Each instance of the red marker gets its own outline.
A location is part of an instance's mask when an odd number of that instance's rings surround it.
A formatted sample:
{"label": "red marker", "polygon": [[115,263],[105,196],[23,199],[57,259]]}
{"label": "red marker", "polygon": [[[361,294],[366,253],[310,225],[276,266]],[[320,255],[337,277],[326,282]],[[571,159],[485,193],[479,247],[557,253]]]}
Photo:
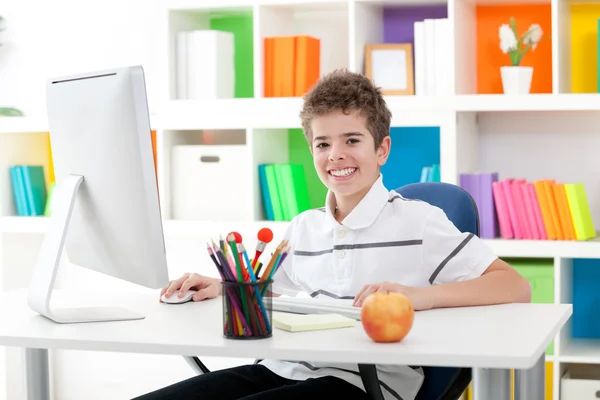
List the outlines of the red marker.
{"label": "red marker", "polygon": [[243,281],[249,281],[249,274],[246,268],[243,268],[244,264],[241,251],[239,251],[239,246],[242,242],[242,235],[237,232],[230,232],[230,235],[233,235],[238,250],[238,254],[235,254],[234,257],[237,257],[242,268]]}
{"label": "red marker", "polygon": [[271,229],[267,228],[261,228],[257,234],[258,244],[257,242],[255,255],[252,261],[252,269],[256,274],[256,266],[258,262],[260,255],[264,252],[266,245],[272,241],[273,237],[273,233]]}

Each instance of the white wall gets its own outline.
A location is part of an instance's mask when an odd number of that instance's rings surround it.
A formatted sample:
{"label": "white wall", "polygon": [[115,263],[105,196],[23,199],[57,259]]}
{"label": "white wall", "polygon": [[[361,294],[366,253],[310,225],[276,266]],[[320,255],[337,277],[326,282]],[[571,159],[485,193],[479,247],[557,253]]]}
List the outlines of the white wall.
{"label": "white wall", "polygon": [[[48,78],[77,72],[97,70],[116,66],[138,64],[145,68],[148,95],[151,112],[156,112],[159,105],[161,85],[165,78],[162,69],[163,29],[166,18],[159,0],[105,0],[101,1],[77,0],[1,0],[0,14],[7,20],[6,30],[0,34],[0,106],[12,106],[20,109],[28,115],[45,117],[45,83]],[[52,383],[55,399],[126,399],[194,375],[182,357],[175,356],[67,351],[58,351],[51,354],[55,379]],[[25,400],[22,350],[10,347],[7,351],[7,387],[0,389],[0,400]],[[14,272],[25,277],[33,264],[32,260],[18,266],[14,263],[16,251],[39,252],[40,237],[30,237],[27,241],[19,240],[18,246],[6,239],[4,243],[3,266],[15,268]],[[196,254],[193,248],[198,244],[186,245],[181,242],[167,249],[176,258],[169,273],[173,276],[189,269]],[[214,359],[203,359],[212,370],[250,361],[248,360]],[[28,250],[17,250],[24,245]]]}
{"label": "white wall", "polygon": [[0,33],[0,41],[4,44],[0,48],[0,106],[15,106],[30,115],[45,115],[45,82],[47,78],[75,72],[90,71],[121,65],[140,64],[145,68],[150,106],[155,111],[161,77],[160,63],[163,58],[161,44],[163,22],[166,18],[161,8],[162,0],[105,0],[101,1],[61,0],[2,0],[0,13],[6,20],[6,30]]}

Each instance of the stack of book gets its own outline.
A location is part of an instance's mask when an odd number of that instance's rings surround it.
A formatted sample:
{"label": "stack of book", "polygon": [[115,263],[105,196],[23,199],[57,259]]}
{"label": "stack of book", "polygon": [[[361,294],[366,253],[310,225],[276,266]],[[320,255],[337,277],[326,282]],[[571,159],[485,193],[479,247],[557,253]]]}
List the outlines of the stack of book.
{"label": "stack of book", "polygon": [[440,182],[441,178],[441,175],[440,168],[439,164],[435,164],[431,166],[427,166],[422,168],[420,182]]}
{"label": "stack of book", "polygon": [[53,182],[47,189],[43,166],[35,165],[14,165],[9,167],[13,195],[17,216],[35,216],[50,215],[50,200],[54,186]]}
{"label": "stack of book", "polygon": [[584,183],[560,183],[553,179],[539,180],[529,182],[524,179],[507,179],[499,180],[497,173],[482,173],[478,174],[460,174],[460,186],[471,194],[477,205],[480,217],[480,237],[487,238],[549,240],[588,240],[596,236],[585,190]]}
{"label": "stack of book", "polygon": [[294,97],[303,96],[318,80],[320,73],[320,39],[308,36],[284,36],[280,37],[268,37],[264,39],[264,97]]}
{"label": "stack of book", "polygon": [[263,164],[259,165],[259,179],[266,219],[274,221],[289,221],[294,217],[310,208],[310,204],[307,183],[304,168],[301,164]]}

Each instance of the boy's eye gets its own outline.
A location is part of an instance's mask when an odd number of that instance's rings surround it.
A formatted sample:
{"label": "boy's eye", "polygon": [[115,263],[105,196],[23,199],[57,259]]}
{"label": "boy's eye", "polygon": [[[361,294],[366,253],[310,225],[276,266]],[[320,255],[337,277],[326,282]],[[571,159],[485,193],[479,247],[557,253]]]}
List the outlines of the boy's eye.
{"label": "boy's eye", "polygon": [[354,138],[352,138],[348,140],[349,143],[354,144],[359,142],[359,140]]}
{"label": "boy's eye", "polygon": [[323,142],[316,145],[318,146],[315,147],[319,148],[322,148],[328,146],[328,144]]}

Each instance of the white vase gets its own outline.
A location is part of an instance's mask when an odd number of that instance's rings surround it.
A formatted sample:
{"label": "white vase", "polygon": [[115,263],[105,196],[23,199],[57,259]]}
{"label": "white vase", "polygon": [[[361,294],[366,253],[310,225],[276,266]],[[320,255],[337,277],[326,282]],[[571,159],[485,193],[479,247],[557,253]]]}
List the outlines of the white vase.
{"label": "white vase", "polygon": [[533,67],[527,66],[504,66],[500,68],[504,94],[529,94],[530,92],[533,71]]}

